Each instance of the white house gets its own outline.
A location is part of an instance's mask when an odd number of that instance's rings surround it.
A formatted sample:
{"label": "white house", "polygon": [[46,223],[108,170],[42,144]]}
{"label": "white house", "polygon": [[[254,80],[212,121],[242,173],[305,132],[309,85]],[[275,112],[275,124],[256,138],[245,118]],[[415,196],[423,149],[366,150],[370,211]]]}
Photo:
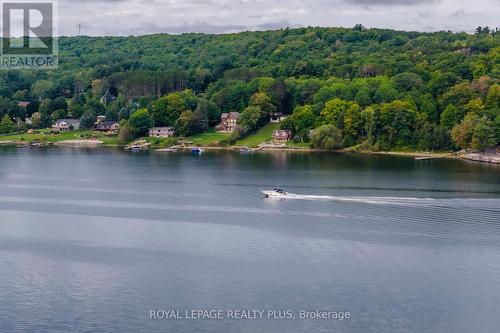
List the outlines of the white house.
{"label": "white house", "polygon": [[175,133],[173,127],[155,127],[150,129],[149,130],[149,136],[152,137],[157,137],[164,138],[173,137]]}
{"label": "white house", "polygon": [[59,131],[63,131],[78,130],[80,127],[80,120],[78,119],[58,119],[52,127],[53,130]]}
{"label": "white house", "polygon": [[279,112],[275,112],[271,114],[270,119],[270,123],[281,123],[283,120],[287,118],[287,116],[283,115],[284,114]]}

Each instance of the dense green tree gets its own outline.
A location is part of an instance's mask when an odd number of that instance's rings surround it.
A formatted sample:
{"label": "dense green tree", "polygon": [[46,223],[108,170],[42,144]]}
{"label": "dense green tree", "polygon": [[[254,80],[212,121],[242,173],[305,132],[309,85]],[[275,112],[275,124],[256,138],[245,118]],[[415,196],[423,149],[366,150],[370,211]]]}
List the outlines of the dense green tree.
{"label": "dense green tree", "polygon": [[11,115],[9,116],[14,117],[19,116],[19,109],[15,102],[7,98],[1,97],[0,98],[0,117],[2,117],[6,114]]}
{"label": "dense green tree", "polygon": [[83,113],[91,114],[95,117],[106,114],[106,110],[103,104],[98,101],[99,100],[93,99],[88,99],[83,107]]}
{"label": "dense green tree", "polygon": [[107,120],[119,120],[120,118],[120,111],[126,106],[126,102],[125,98],[123,94],[119,94],[115,101],[114,101],[106,107],[106,111],[105,115]]}
{"label": "dense green tree", "polygon": [[414,73],[408,72],[404,72],[406,73],[401,73],[394,76],[393,80],[395,84],[397,89],[404,92],[414,90],[412,89],[421,90],[423,87],[423,82],[422,78],[418,75]]}
{"label": "dense green tree", "polygon": [[449,104],[443,112],[442,112],[440,121],[441,125],[449,129],[450,129],[461,121],[465,113],[462,108],[461,110],[457,108],[452,104]]}
{"label": "dense green tree", "polygon": [[189,136],[195,133],[196,131],[196,123],[194,114],[192,111],[188,110],[181,113],[179,117],[176,122],[175,129],[177,135],[182,136]]}
{"label": "dense green tree", "polygon": [[438,72],[433,74],[433,78],[429,81],[428,86],[434,96],[440,95],[447,91],[450,87],[456,84],[461,79],[453,73],[444,73]]}
{"label": "dense green tree", "polygon": [[333,125],[324,125],[312,131],[311,140],[311,147],[316,148],[331,150],[342,148],[342,131]]}
{"label": "dense green tree", "polygon": [[260,117],[257,124],[259,127],[264,125],[268,123],[270,118],[271,114],[276,111],[276,107],[272,102],[270,97],[266,93],[262,92],[258,92],[250,97],[249,106],[254,106],[260,108],[261,112]]}
{"label": "dense green tree", "polygon": [[331,124],[341,129],[345,129],[346,134],[356,136],[361,127],[361,108],[356,102],[346,101],[336,98],[326,103],[324,108],[321,112],[322,124]]}
{"label": "dense green tree", "polygon": [[49,109],[50,103],[50,99],[43,99],[40,103],[38,110],[38,112],[42,113],[46,113],[49,114],[50,112],[50,107]]}
{"label": "dense green tree", "polygon": [[380,111],[381,124],[382,128],[380,139],[382,144],[390,147],[399,146],[407,146],[413,144],[413,132],[415,128],[417,115],[416,111],[412,105],[403,101],[394,101],[394,102],[382,105]]}
{"label": "dense green tree", "polygon": [[485,107],[488,109],[495,110],[496,112],[500,112],[500,84],[496,84],[491,86],[488,92],[488,94],[486,98]]}
{"label": "dense green tree", "polygon": [[68,116],[69,114],[72,118],[79,119],[83,115],[84,109],[83,111],[83,106],[73,101],[73,99],[69,102],[68,107]]}
{"label": "dense green tree", "polygon": [[459,148],[466,149],[471,148],[472,139],[474,135],[474,130],[478,123],[479,117],[473,113],[468,113],[465,117],[461,123],[454,126],[451,133],[453,140]]}
{"label": "dense green tree", "polygon": [[182,112],[191,109],[188,103],[192,102],[186,98],[189,94],[175,93],[171,93],[155,101],[152,105],[152,115],[156,126],[174,126],[176,122]]}
{"label": "dense green tree", "polygon": [[62,109],[61,109],[54,111],[51,115],[53,122],[57,121],[59,119],[65,118],[67,117],[67,113],[66,110]]}
{"label": "dense green tree", "polygon": [[422,95],[419,99],[418,104],[419,102],[419,109],[420,113],[424,114],[428,120],[432,122],[437,123],[439,119],[436,105],[431,95],[429,94],[425,94],[427,95]]}
{"label": "dense green tree", "polygon": [[494,135],[495,140],[497,145],[500,145],[500,112],[495,118],[493,121]]}
{"label": "dense green tree", "polygon": [[495,131],[494,125],[492,121],[488,117],[484,116],[478,120],[476,125],[474,129],[474,132],[471,143],[471,148],[476,149],[483,149],[489,146],[496,144]]}
{"label": "dense green tree", "polygon": [[200,99],[196,108],[193,115],[194,115],[195,129],[195,133],[202,132],[206,131],[209,127],[209,120],[208,115],[209,109],[209,105],[208,101],[204,99]]}
{"label": "dense green tree", "polygon": [[477,98],[470,100],[464,107],[465,113],[474,113],[478,115],[483,115],[485,112],[485,107],[483,102],[481,98]]}
{"label": "dense green tree", "polygon": [[247,106],[248,100],[251,95],[249,88],[245,82],[233,81],[220,81],[217,86],[212,87],[212,89],[218,89],[210,96],[210,101],[216,105],[222,113],[225,112],[230,112],[241,111]]}
{"label": "dense green tree", "polygon": [[16,131],[16,126],[10,117],[6,114],[5,114],[1,120],[0,123],[0,134],[3,134],[12,133]]}
{"label": "dense green tree", "polygon": [[35,96],[40,100],[41,100],[49,95],[54,87],[54,83],[52,81],[46,80],[40,80],[36,82],[35,82],[32,87],[32,92],[34,96]]}
{"label": "dense green tree", "polygon": [[423,151],[436,150],[440,150],[449,149],[451,146],[451,139],[449,130],[445,128],[429,122],[425,122],[416,132],[417,140],[417,144],[416,148]]}
{"label": "dense green tree", "polygon": [[118,139],[120,144],[125,144],[130,141],[133,137],[133,132],[127,120],[124,119],[120,121],[120,125],[118,135]]}
{"label": "dense green tree", "polygon": [[367,88],[362,89],[358,90],[355,96],[354,101],[360,105],[364,107],[369,106],[371,103],[372,105],[372,99],[370,98],[369,91]]}
{"label": "dense green tree", "polygon": [[374,145],[377,135],[377,131],[379,123],[379,114],[374,107],[367,107],[361,112],[361,116],[363,123],[363,128],[364,134],[366,137],[368,145]]}
{"label": "dense green tree", "polygon": [[87,110],[86,112],[85,110],[80,119],[80,129],[91,129],[93,128],[96,121],[96,115],[91,111]]}
{"label": "dense green tree", "polygon": [[258,127],[259,122],[262,116],[262,109],[258,106],[250,106],[245,108],[243,112],[240,114],[240,118],[238,120],[238,125],[245,133],[249,133],[256,130]]}
{"label": "dense green tree", "polygon": [[373,97],[373,101],[376,103],[386,103],[395,100],[398,94],[391,80],[387,78],[381,78],[378,86],[376,89],[375,94]]}
{"label": "dense green tree", "polygon": [[146,135],[151,127],[153,127],[153,117],[149,114],[148,110],[144,108],[136,111],[130,117],[128,121],[133,134],[136,137],[138,137]]}
{"label": "dense green tree", "polygon": [[48,108],[50,113],[54,112],[54,111],[62,109],[63,110],[67,110],[68,106],[68,105],[65,98],[63,97],[57,97],[57,98],[50,100]]}
{"label": "dense green tree", "polygon": [[309,131],[313,128],[316,118],[316,116],[311,105],[306,105],[301,107],[297,107],[294,111],[290,119],[293,123],[293,129],[295,134],[303,139],[309,137]]}
{"label": "dense green tree", "polygon": [[52,126],[52,119],[50,115],[47,111],[42,111],[38,113],[38,116],[33,118],[33,127],[38,129],[49,128]]}

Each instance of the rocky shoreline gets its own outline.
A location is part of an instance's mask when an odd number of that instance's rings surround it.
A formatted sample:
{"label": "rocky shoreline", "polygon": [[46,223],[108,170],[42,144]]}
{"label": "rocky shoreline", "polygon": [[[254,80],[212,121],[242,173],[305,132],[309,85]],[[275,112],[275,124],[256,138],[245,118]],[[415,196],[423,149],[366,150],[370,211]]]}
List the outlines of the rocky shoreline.
{"label": "rocky shoreline", "polygon": [[486,154],[482,153],[467,153],[465,154],[461,154],[460,156],[461,158],[473,161],[481,162],[485,163],[500,164],[500,155],[497,154],[493,155]]}
{"label": "rocky shoreline", "polygon": [[103,144],[103,141],[97,140],[66,140],[59,142],[55,143],[55,145],[59,146],[70,147],[95,147],[99,146]]}

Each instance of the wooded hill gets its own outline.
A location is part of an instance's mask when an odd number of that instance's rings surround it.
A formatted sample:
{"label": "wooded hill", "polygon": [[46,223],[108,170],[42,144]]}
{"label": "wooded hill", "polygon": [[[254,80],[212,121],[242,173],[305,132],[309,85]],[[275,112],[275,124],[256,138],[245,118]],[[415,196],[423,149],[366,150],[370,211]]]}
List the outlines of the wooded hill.
{"label": "wooded hill", "polygon": [[[313,144],[322,147],[363,145],[376,149],[408,148],[419,149],[479,148],[500,142],[500,33],[479,27],[476,34],[442,32],[434,33],[405,32],[382,29],[366,29],[359,25],[353,28],[306,28],[219,35],[190,34],[129,37],[64,37],[59,40],[60,69],[49,71],[0,71],[0,117],[8,114],[11,119],[23,119],[35,112],[42,114],[35,126],[46,127],[55,119],[67,116],[82,117],[82,125],[91,124],[97,115],[105,113],[109,119],[128,119],[137,109],[145,108],[156,126],[175,125],[179,134],[188,135],[205,130],[216,124],[222,112],[241,111],[240,130],[233,139],[247,135],[266,123],[272,111],[292,115],[281,126],[293,130],[296,141],[309,141],[312,129],[318,128]],[[98,101],[107,89],[118,99],[105,106]],[[130,136],[143,135],[143,129],[130,128]],[[18,106],[19,101],[30,101],[28,108]]]}

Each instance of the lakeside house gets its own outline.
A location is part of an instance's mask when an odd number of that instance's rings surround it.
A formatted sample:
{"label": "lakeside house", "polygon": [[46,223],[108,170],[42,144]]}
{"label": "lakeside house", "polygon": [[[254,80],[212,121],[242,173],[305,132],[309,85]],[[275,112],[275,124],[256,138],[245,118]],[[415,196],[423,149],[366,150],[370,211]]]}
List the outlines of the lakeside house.
{"label": "lakeside house", "polygon": [[274,143],[285,143],[291,140],[292,140],[293,136],[292,132],[289,130],[277,130],[273,132],[272,139]]}
{"label": "lakeside house", "polygon": [[117,134],[119,130],[119,121],[108,120],[107,121],[105,116],[98,116],[94,128],[96,131],[109,133],[113,134]]}
{"label": "lakeside house", "polygon": [[231,112],[229,113],[223,113],[221,116],[221,123],[216,127],[216,131],[218,132],[229,133],[234,132],[237,128],[237,123],[240,116],[240,112]]}
{"label": "lakeside house", "polygon": [[102,104],[103,104],[106,106],[110,104],[116,100],[116,97],[113,95],[111,93],[109,89],[110,88],[108,88],[105,93],[101,98],[100,100]]}
{"label": "lakeside house", "polygon": [[53,132],[54,131],[65,131],[78,130],[80,127],[80,120],[78,119],[58,119],[52,127]]}
{"label": "lakeside house", "polygon": [[285,119],[288,117],[283,114],[284,113],[278,112],[273,112],[270,117],[270,123],[280,123]]}
{"label": "lakeside house", "polygon": [[165,138],[172,137],[174,136],[175,132],[173,127],[156,127],[149,129],[149,137]]}

